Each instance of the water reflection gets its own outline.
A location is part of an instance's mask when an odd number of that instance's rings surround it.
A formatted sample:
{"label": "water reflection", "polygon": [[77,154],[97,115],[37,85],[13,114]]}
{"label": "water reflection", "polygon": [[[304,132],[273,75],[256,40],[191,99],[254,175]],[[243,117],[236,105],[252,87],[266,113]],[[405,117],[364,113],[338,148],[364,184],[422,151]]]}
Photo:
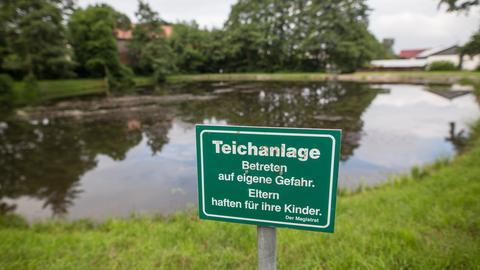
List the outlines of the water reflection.
{"label": "water reflection", "polygon": [[93,119],[42,119],[30,122],[14,120],[0,122],[0,212],[18,212],[31,219],[62,215],[73,219],[86,217],[98,219],[115,216],[126,216],[134,212],[162,213],[167,214],[196,203],[196,172],[194,130],[194,123],[238,124],[243,125],[300,127],[338,128],[343,130],[342,160],[340,174],[340,186],[354,187],[361,183],[373,184],[385,179],[386,175],[407,170],[412,166],[430,162],[441,156],[450,156],[464,147],[469,124],[480,116],[479,108],[472,93],[446,93],[447,89],[410,85],[376,85],[330,82],[325,83],[212,83],[176,84],[160,90],[161,94],[193,92],[199,95],[207,93],[216,95],[217,99],[206,101],[191,101],[152,110],[110,115]]}
{"label": "water reflection", "polygon": [[256,84],[251,88],[240,89],[222,94],[219,98],[212,102],[190,102],[180,106],[181,115],[184,120],[194,123],[200,123],[207,119],[221,119],[230,124],[265,126],[292,127],[325,128],[343,129],[341,156],[342,160],[346,160],[359,145],[363,123],[361,116],[363,112],[370,104],[377,94],[386,92],[379,89],[373,89],[367,84],[328,82],[326,83],[315,83],[286,85],[282,83]]}
{"label": "water reflection", "polygon": [[[0,179],[0,198],[9,198],[9,201],[25,196],[42,201],[42,208],[50,208],[52,216],[62,216],[66,214],[80,193],[84,191],[80,183],[86,173],[96,168],[101,156],[107,156],[114,161],[120,161],[125,160],[127,152],[142,141],[143,136],[153,155],[161,150],[163,145],[168,142],[166,135],[172,122],[154,119],[145,123],[143,128],[132,128],[132,123],[139,120],[96,121],[92,122],[62,121],[38,121],[26,122],[20,121],[3,123],[5,127],[0,132],[0,166],[2,170],[2,175]],[[10,203],[3,201],[0,205],[2,212],[15,210],[15,203]]]}

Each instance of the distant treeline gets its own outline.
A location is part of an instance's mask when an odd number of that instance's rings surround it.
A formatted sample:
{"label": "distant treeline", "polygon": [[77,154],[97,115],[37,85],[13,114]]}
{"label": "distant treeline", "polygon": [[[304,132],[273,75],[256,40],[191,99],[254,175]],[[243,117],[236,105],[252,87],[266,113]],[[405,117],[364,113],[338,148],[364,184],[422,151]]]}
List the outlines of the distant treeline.
{"label": "distant treeline", "polygon": [[[391,49],[379,42],[368,30],[368,19],[369,9],[365,0],[261,0],[241,0],[233,6],[224,27],[220,29],[201,29],[195,22],[174,24],[172,34],[167,38],[161,27],[165,23],[146,1],[138,1],[135,28],[127,16],[104,4],[78,8],[74,0],[1,0],[0,5],[0,73],[7,73],[16,78],[30,77],[45,79],[76,77],[105,77],[111,89],[130,86],[132,74],[152,75],[161,82],[168,73],[181,73],[277,71],[319,71],[352,72],[363,66],[375,57],[388,57],[392,55]],[[120,64],[115,29],[133,30],[133,36],[129,44],[130,63],[128,67]]]}

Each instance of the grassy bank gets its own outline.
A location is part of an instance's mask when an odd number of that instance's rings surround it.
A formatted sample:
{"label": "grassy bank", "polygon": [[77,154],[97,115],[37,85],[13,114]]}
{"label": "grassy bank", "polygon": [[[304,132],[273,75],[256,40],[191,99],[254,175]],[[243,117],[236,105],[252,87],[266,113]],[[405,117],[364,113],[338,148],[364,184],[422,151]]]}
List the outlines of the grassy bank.
{"label": "grassy bank", "polygon": [[[381,83],[452,83],[459,82],[469,84],[475,83],[480,84],[480,72],[456,71],[458,72],[360,72],[352,74],[338,75],[331,75],[323,73],[248,73],[224,74],[173,75],[168,77],[168,82],[191,81],[217,81],[221,80],[226,81],[313,81],[336,80],[366,82]],[[93,95],[101,95],[105,93],[104,81],[101,79],[72,79],[70,80],[47,80],[38,82],[39,92],[36,97],[29,94],[22,82],[16,82],[14,86],[18,104],[28,104],[32,100],[39,102],[43,102],[57,99],[72,98]],[[136,86],[151,85],[151,79],[147,77],[135,77]]]}
{"label": "grassy bank", "polygon": [[[439,163],[427,170],[416,170],[414,175],[373,190],[342,196],[338,199],[336,229],[334,235],[285,229],[278,229],[278,256],[280,269],[479,269],[480,259],[480,124],[477,124],[467,152],[448,163]],[[202,221],[193,212],[179,214],[168,218],[150,217],[112,220],[96,225],[88,221],[70,222],[48,222],[29,225],[17,217],[0,217],[0,269],[254,269],[256,264],[256,231],[254,226]]]}
{"label": "grassy bank", "polygon": [[169,81],[216,81],[220,80],[229,81],[312,81],[335,80],[349,81],[370,82],[414,83],[447,83],[480,81],[480,72],[460,71],[442,71],[436,72],[408,71],[400,72],[359,72],[352,74],[345,74],[335,75],[323,73],[261,73],[207,74],[185,75],[177,75],[169,77]]}
{"label": "grassy bank", "polygon": [[[39,93],[37,94],[40,101],[49,100],[59,98],[78,97],[87,95],[100,94],[104,93],[104,82],[99,79],[71,79],[69,80],[49,80],[39,81],[38,84]],[[29,98],[23,82],[16,82],[14,85],[14,90],[16,94],[18,102],[21,103],[27,102]]]}
{"label": "grassy bank", "polygon": [[[50,100],[58,99],[79,97],[91,95],[101,95],[106,93],[105,85],[103,79],[69,79],[67,80],[43,80],[38,82],[38,92],[36,97],[29,93],[25,89],[25,84],[22,82],[16,82],[14,85],[14,91],[17,98],[17,103],[21,104],[28,103],[33,99],[38,102],[42,102]],[[137,86],[140,86],[150,84],[150,78],[146,77],[135,77],[134,79]]]}

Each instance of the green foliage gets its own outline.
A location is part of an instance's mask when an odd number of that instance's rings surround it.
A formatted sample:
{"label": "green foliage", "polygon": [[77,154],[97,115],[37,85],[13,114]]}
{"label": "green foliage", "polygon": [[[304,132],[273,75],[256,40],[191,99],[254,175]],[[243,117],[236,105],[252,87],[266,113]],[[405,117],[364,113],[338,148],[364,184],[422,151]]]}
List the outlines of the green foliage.
{"label": "green foliage", "polygon": [[260,53],[260,49],[262,45],[262,35],[258,25],[254,24],[236,24],[226,28],[225,33],[225,39],[224,43],[229,45],[225,45],[225,64],[224,69],[229,72],[234,71],[244,72],[249,71],[272,70],[261,57]]}
{"label": "green foliage", "polygon": [[[94,78],[90,78],[88,79],[79,79],[57,80],[42,80],[37,82],[38,90],[41,95],[39,95],[38,102],[43,102],[52,101],[57,99],[74,98],[85,96],[100,96],[106,93],[106,85],[104,79]],[[15,104],[24,105],[30,103],[24,98],[25,88],[25,82],[16,81],[14,84]],[[147,77],[135,77],[134,80],[136,85],[151,85],[151,78]]]}
{"label": "green foliage", "polygon": [[463,11],[468,10],[471,8],[480,4],[480,0],[439,0],[439,5],[443,4],[447,5],[448,11]]}
{"label": "green foliage", "polygon": [[9,13],[9,9],[5,6],[7,2],[3,3],[2,1],[0,4],[0,72],[4,69],[3,66],[4,60],[7,55],[8,55],[7,38],[7,30],[6,32],[7,26],[6,27],[7,22]]}
{"label": "green foliage", "polygon": [[131,27],[132,23],[130,19],[127,15],[114,10],[114,14],[115,24],[116,28],[124,30],[129,30]]}
{"label": "green foliage", "polygon": [[392,59],[397,58],[396,54],[394,52],[394,39],[386,38],[384,40],[383,38],[381,45],[383,46],[382,47],[377,54],[376,58],[379,59]]}
{"label": "green foliage", "polygon": [[178,71],[182,73],[205,73],[209,72],[216,73],[223,71],[228,64],[226,57],[232,44],[229,44],[229,40],[225,40],[225,31],[218,29],[207,30],[199,28],[198,23],[194,22],[183,22],[174,25],[172,34],[168,41],[174,55],[175,66]]}
{"label": "green foliage", "polygon": [[174,25],[172,35],[169,39],[169,44],[175,56],[175,65],[181,72],[192,73],[201,72],[206,70],[206,65],[209,57],[206,53],[206,48],[211,40],[209,38],[210,33],[206,30],[201,30],[196,23],[181,23]]}
{"label": "green foliage", "polygon": [[[243,65],[247,69],[272,71],[285,69],[318,70],[324,70],[329,69],[341,72],[351,72],[361,67],[376,55],[383,48],[368,30],[368,8],[364,1],[308,1],[304,0],[284,1],[259,1],[248,0],[239,2],[233,6],[229,17],[225,25],[227,40],[237,43],[228,42],[229,46],[234,46],[228,56],[228,62],[234,62],[233,67],[227,70],[239,71]],[[249,65],[235,63],[245,61]]]}
{"label": "green foliage", "polygon": [[9,75],[5,74],[0,74],[0,110],[5,107],[9,107],[13,104],[14,100],[13,84],[13,80],[12,79]]}
{"label": "green foliage", "polygon": [[452,62],[448,61],[437,61],[430,63],[427,69],[429,70],[427,71],[452,71],[457,70],[457,67]]}
{"label": "green foliage", "polygon": [[79,65],[80,74],[90,75],[99,75],[104,76],[105,66],[114,66],[118,65],[117,47],[115,38],[113,34],[113,30],[115,26],[115,12],[111,7],[104,6],[91,6],[85,9],[79,9],[74,12],[71,17],[68,24],[70,40],[75,52],[75,58]]}
{"label": "green foliage", "polygon": [[172,73],[176,68],[174,61],[174,56],[172,50],[164,40],[159,40],[161,41],[151,42],[145,46],[145,51],[146,55],[151,55],[151,57],[154,81],[157,83],[165,82],[167,75]]}
{"label": "green foliage", "polygon": [[[185,73],[275,71],[285,70],[322,71],[328,68],[341,72],[353,72],[375,57],[382,57],[388,53],[389,48],[384,48],[367,29],[367,7],[363,0],[353,2],[345,0],[341,3],[299,0],[291,1],[260,1],[246,0],[235,4],[223,29],[203,30],[194,22],[176,24],[168,41],[173,51],[177,70]],[[136,47],[142,47],[140,42]]]}
{"label": "green foliage", "polygon": [[73,64],[70,52],[67,47],[61,1],[49,0],[3,0],[0,9],[0,25],[2,29],[0,32],[0,55],[3,55],[1,63],[4,69],[17,74],[33,74],[37,77],[42,78],[52,78],[69,77],[73,76],[72,70]]}
{"label": "green foliage", "polygon": [[118,91],[124,91],[132,88],[135,84],[133,77],[134,75],[131,69],[123,65],[121,65],[116,69],[112,70],[112,71],[107,73],[107,77],[109,88]]}
{"label": "green foliage", "polygon": [[165,81],[166,75],[175,70],[173,53],[166,40],[165,34],[162,27],[163,22],[160,18],[157,12],[153,11],[146,1],[139,0],[139,5],[138,10],[135,14],[138,22],[133,31],[133,39],[129,47],[130,58],[131,58],[133,68],[137,74],[153,74],[156,82],[161,82]]}
{"label": "green foliage", "polygon": [[12,94],[13,88],[13,80],[9,75],[5,74],[0,74],[0,96],[7,96],[11,94]]}
{"label": "green foliage", "polygon": [[370,42],[370,49],[371,55],[373,59],[394,59],[398,57],[395,54],[393,49],[394,41],[393,39],[383,39],[382,43],[377,42],[374,36],[372,35]]}
{"label": "green foliage", "polygon": [[0,228],[28,228],[28,224],[26,220],[19,216],[8,214],[4,214],[0,215]]}
{"label": "green foliage", "polygon": [[[43,80],[38,82],[38,89],[41,94],[39,98],[39,102],[48,101],[63,98],[68,98],[79,97],[87,95],[102,95],[105,91],[104,81],[100,79],[69,79],[67,80]],[[14,87],[16,96],[18,99],[16,100],[17,104],[26,104],[29,102],[25,99],[23,95],[25,87],[23,82],[15,82]]]}
{"label": "green foliage", "polygon": [[78,73],[83,75],[90,76],[102,76],[107,77],[109,88],[116,90],[121,90],[132,86],[133,82],[132,73],[128,68],[120,64],[117,48],[117,43],[113,32],[117,25],[122,28],[125,23],[125,16],[122,16],[112,8],[106,5],[98,5],[96,6],[90,6],[85,9],[78,9],[72,15],[68,24],[70,40],[75,52],[76,61],[79,63]]}
{"label": "green foliage", "polygon": [[23,86],[21,94],[21,98],[28,103],[34,103],[38,102],[39,98],[39,89],[38,82],[36,78],[33,74],[29,74],[24,77],[23,82]]}
{"label": "green foliage", "polygon": [[[364,0],[318,1],[297,0],[289,1],[268,0],[264,1],[244,0],[234,5],[223,29],[200,29],[196,22],[175,24],[172,37],[166,38],[162,28],[166,24],[145,0],[139,0],[137,21],[129,47],[129,63],[136,74],[153,75],[157,81],[163,81],[166,75],[178,71],[185,73],[265,71],[280,71],[285,70],[353,72],[373,58],[391,58],[389,47],[380,44],[368,30],[368,8]],[[39,79],[71,76],[73,65],[79,77],[109,77],[109,85],[116,86],[127,79],[116,77],[127,75],[119,61],[117,43],[114,33],[115,29],[131,29],[131,22],[128,17],[105,4],[76,9],[73,0],[3,0],[0,9],[0,67],[19,78],[31,72]],[[66,43],[64,18],[68,18],[68,36],[70,48]]]}
{"label": "green foliage", "polygon": [[470,39],[461,49],[461,53],[464,55],[474,56],[478,54],[480,54],[480,31],[473,34]]}

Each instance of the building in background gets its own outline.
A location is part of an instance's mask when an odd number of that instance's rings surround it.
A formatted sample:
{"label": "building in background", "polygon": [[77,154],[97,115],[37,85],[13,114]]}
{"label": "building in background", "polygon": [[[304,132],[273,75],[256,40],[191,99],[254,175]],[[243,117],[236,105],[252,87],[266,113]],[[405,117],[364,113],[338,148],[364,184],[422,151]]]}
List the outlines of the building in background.
{"label": "building in background", "polygon": [[[456,45],[448,47],[436,48],[427,50],[417,55],[417,58],[422,59],[426,59],[427,63],[427,66],[434,62],[443,61],[447,61],[452,63],[456,66],[460,66],[460,47]],[[461,66],[462,70],[474,70],[480,66],[480,55],[470,56],[464,55],[462,60],[462,64]]]}
{"label": "building in background", "polygon": [[[136,25],[132,25],[131,29],[125,30],[119,29],[115,29],[114,32],[115,36],[117,40],[117,45],[120,61],[123,64],[130,64],[129,51],[129,44],[131,41],[133,37],[133,30],[135,26]],[[173,26],[170,24],[163,24],[162,27],[166,38],[170,37],[172,34],[173,30]]]}
{"label": "building in background", "polygon": [[[456,45],[448,47],[443,47],[428,49],[416,49],[402,50],[399,55],[400,59],[384,59],[371,61],[371,65],[370,69],[375,70],[426,70],[430,64],[440,61],[446,61],[450,62],[456,66],[460,66],[460,47]],[[461,70],[476,70],[480,65],[480,55],[470,56],[465,55],[462,59],[461,64]]]}
{"label": "building in background", "polygon": [[407,50],[401,50],[399,54],[399,58],[403,59],[407,59],[416,58],[416,56],[426,50],[428,49],[409,49]]}

